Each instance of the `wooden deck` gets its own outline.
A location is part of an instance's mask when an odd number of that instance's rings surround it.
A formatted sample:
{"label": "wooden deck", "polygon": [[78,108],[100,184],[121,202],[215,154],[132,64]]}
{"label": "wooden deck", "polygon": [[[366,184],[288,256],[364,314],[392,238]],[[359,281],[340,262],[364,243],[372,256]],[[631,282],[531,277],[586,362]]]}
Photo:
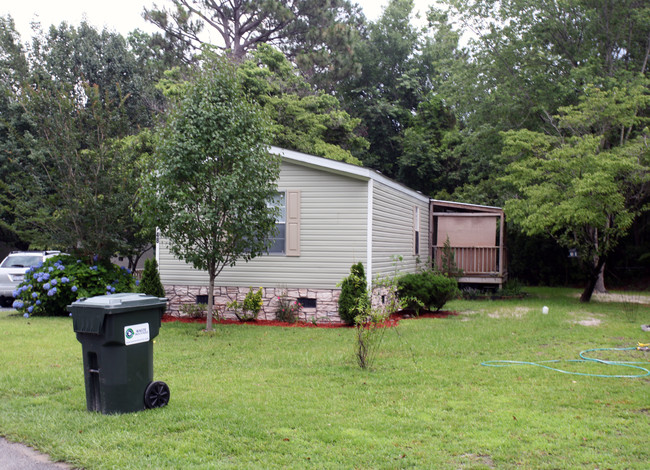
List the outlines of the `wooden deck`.
{"label": "wooden deck", "polygon": [[432,200],[430,211],[430,228],[432,245],[430,249],[431,260],[438,266],[442,266],[443,250],[445,245],[453,256],[455,264],[462,272],[462,276],[458,279],[459,283],[470,284],[480,284],[492,286],[501,286],[507,278],[505,238],[505,214],[501,208],[444,201]]}

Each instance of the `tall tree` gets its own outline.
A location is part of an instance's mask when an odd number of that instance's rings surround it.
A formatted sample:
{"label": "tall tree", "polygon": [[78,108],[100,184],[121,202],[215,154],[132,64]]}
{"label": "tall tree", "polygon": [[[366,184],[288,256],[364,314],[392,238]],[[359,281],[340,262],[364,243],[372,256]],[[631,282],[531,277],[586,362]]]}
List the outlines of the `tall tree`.
{"label": "tall tree", "polygon": [[439,194],[444,191],[451,192],[464,181],[460,180],[462,173],[461,163],[457,156],[457,147],[460,143],[460,135],[455,127],[456,121],[455,116],[444,104],[440,97],[431,93],[420,103],[414,116],[410,127],[405,130],[403,144],[404,149],[402,155],[398,156],[397,163],[398,170],[397,177],[400,181],[407,183],[413,188],[430,195]]}
{"label": "tall tree", "polygon": [[559,107],[577,104],[581,89],[589,83],[610,88],[618,80],[629,74],[646,74],[650,50],[650,6],[643,0],[450,0],[454,17],[458,17],[464,30],[472,33],[473,38],[467,46],[471,53],[445,89],[445,94],[456,103],[470,126],[490,123],[501,130],[524,128],[532,130],[550,130],[552,117],[557,113]]}
{"label": "tall tree", "polygon": [[268,146],[271,140],[270,124],[259,107],[246,98],[234,65],[223,59],[212,58],[206,61],[200,73],[178,91],[178,99],[169,111],[166,124],[158,130],[160,135],[156,150],[151,160],[151,172],[142,179],[140,210],[143,218],[150,227],[158,227],[162,235],[168,239],[172,253],[199,269],[207,271],[209,279],[208,307],[206,329],[212,330],[213,298],[215,279],[224,268],[242,260],[247,261],[265,252],[269,243],[269,236],[275,228],[275,209],[269,206],[277,190],[276,181],[279,175],[279,157],[268,154]]}
{"label": "tall tree", "polygon": [[[549,234],[563,247],[577,249],[588,276],[588,281],[580,300],[588,303],[607,258],[641,212],[649,208],[646,203],[650,188],[650,149],[647,142],[648,136],[647,119],[638,115],[650,102],[647,82],[643,80],[627,87],[604,91],[596,87],[589,87],[578,105],[561,108],[558,116],[553,118],[556,136],[525,130],[506,132],[504,153],[515,161],[508,166],[508,174],[504,179],[515,188],[517,196],[506,203],[506,214],[529,235]],[[616,144],[612,145],[612,136],[617,136]]]}
{"label": "tall tree", "polygon": [[503,190],[493,191],[499,184],[495,178],[509,162],[500,154],[503,143],[500,131],[523,129],[554,134],[554,117],[562,106],[576,105],[587,86],[591,83],[607,90],[626,85],[632,76],[639,74],[648,76],[648,55],[650,51],[650,5],[642,0],[448,0],[449,16],[457,21],[468,40],[464,50],[449,63],[447,79],[440,82],[438,91],[459,118],[463,142],[460,147],[460,158],[468,170],[467,185],[455,191],[453,198],[462,198],[470,194],[492,204],[502,204]]}
{"label": "tall tree", "polygon": [[171,8],[158,7],[155,3],[151,9],[145,9],[144,17],[164,31],[167,38],[182,42],[195,49],[206,43],[210,43],[225,52],[236,61],[240,61],[260,44],[268,44],[278,47],[300,66],[303,71],[315,82],[326,87],[358,70],[353,59],[356,39],[363,20],[359,7],[346,0],[171,0]]}
{"label": "tall tree", "polygon": [[370,143],[369,151],[361,157],[365,164],[381,171],[388,176],[393,177],[397,176],[397,159],[402,152],[402,140],[405,129],[409,127],[418,105],[429,89],[425,71],[421,62],[422,32],[411,23],[414,5],[413,0],[391,0],[385,9],[382,16],[368,27],[369,35],[358,49],[358,55],[361,66],[361,76],[353,77],[341,86],[344,105],[351,115],[362,120],[363,134]]}
{"label": "tall tree", "polygon": [[99,255],[104,258],[108,258],[124,247],[123,230],[125,218],[130,218],[130,205],[133,201],[133,194],[127,184],[132,181],[133,161],[125,161],[126,154],[117,150],[113,142],[115,138],[126,135],[127,129],[125,120],[120,118],[123,102],[109,103],[102,102],[98,88],[79,84],[73,89],[83,93],[84,104],[79,103],[71,85],[61,85],[56,89],[22,88],[24,107],[36,130],[36,139],[30,147],[29,155],[20,161],[22,172],[15,174],[10,188],[16,217],[15,228],[36,247],[55,247],[71,251],[83,256]]}
{"label": "tall tree", "polygon": [[28,76],[29,70],[27,59],[13,20],[10,16],[0,18],[0,238],[4,241],[19,242],[17,234],[11,226],[15,219],[11,205],[11,198],[9,194],[9,185],[11,181],[13,172],[19,171],[19,161],[27,154],[27,149],[24,144],[24,139],[33,129],[17,99],[19,89]]}
{"label": "tall tree", "polygon": [[274,133],[273,144],[282,147],[349,163],[360,164],[359,160],[353,156],[368,148],[368,141],[356,134],[361,119],[353,119],[342,108],[337,97],[315,90],[300,74],[281,52],[263,43],[238,69],[246,93],[264,108],[273,121]]}
{"label": "tall tree", "polygon": [[141,229],[131,218],[137,172],[138,149],[120,140],[154,121],[146,97],[147,82],[137,67],[135,58],[120,35],[106,32],[99,33],[89,25],[83,23],[77,28],[62,24],[35,38],[26,59],[26,71],[20,82],[14,82],[13,107],[19,106],[24,124],[16,121],[9,127],[20,151],[13,154],[13,171],[7,181],[7,207],[13,218],[12,225],[33,247],[58,248],[88,256],[97,254],[107,258],[117,253],[131,255],[142,246]]}

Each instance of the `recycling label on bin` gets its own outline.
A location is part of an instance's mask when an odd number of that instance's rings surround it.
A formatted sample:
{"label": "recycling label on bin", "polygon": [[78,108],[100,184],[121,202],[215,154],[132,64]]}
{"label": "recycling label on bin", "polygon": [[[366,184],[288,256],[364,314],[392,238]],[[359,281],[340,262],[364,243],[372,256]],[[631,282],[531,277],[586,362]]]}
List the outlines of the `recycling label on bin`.
{"label": "recycling label on bin", "polygon": [[150,341],[150,336],[149,323],[142,323],[140,324],[132,325],[124,327],[124,335],[125,345],[131,345]]}

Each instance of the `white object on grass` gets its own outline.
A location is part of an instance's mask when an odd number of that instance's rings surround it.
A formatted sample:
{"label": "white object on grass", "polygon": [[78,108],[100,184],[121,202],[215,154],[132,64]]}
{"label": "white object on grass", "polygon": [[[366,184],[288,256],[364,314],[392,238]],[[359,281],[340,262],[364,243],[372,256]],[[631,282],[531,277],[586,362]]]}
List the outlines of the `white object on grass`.
{"label": "white object on grass", "polygon": [[545,305],[542,309],[542,313],[544,314],[548,314],[549,312],[549,308],[546,306]]}

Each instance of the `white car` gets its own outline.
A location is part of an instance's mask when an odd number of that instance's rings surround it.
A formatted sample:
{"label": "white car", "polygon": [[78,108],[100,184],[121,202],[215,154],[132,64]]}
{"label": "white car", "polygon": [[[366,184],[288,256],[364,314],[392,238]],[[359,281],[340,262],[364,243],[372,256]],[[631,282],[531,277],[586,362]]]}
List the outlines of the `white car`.
{"label": "white car", "polygon": [[0,265],[0,306],[5,307],[10,307],[14,300],[13,293],[21,282],[24,280],[25,274],[30,267],[35,266],[49,258],[61,254],[61,251],[31,251],[29,252],[12,252],[4,259]]}

